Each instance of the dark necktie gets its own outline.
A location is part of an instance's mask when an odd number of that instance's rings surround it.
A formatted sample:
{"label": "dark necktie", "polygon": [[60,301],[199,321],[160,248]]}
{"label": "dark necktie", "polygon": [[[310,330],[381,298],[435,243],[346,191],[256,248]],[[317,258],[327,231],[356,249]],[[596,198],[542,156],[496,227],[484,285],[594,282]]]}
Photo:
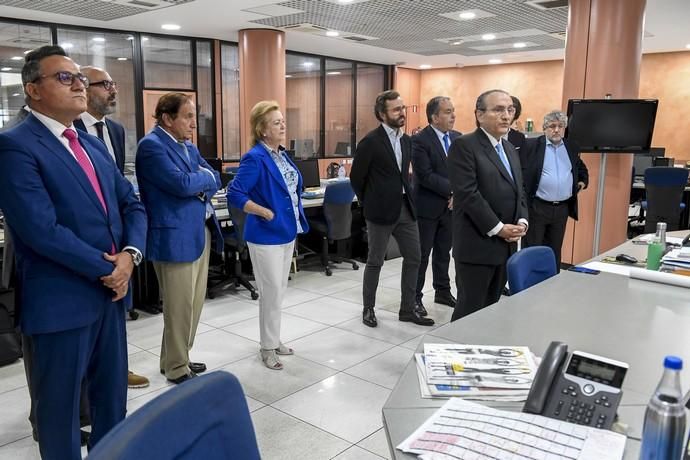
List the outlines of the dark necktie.
{"label": "dark necktie", "polygon": [[104,142],[105,142],[103,128],[104,122],[100,121],[99,121],[94,124],[94,125],[97,131],[97,137],[103,141]]}
{"label": "dark necktie", "polygon": [[446,155],[448,155],[449,145],[449,134],[447,133],[445,133],[443,137],[444,150],[445,150]]}

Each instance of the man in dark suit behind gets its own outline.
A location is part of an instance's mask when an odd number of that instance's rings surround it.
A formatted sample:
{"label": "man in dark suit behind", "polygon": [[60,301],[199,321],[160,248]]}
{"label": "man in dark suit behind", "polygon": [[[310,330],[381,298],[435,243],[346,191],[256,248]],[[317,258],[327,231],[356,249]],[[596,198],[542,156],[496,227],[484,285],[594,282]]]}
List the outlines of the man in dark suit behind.
{"label": "man in dark suit behind", "polygon": [[411,156],[411,140],[402,130],[405,123],[405,108],[398,92],[391,90],[378,94],[375,105],[375,115],[382,125],[368,133],[357,145],[350,176],[352,186],[363,208],[368,237],[368,253],[363,282],[363,323],[370,327],[377,327],[377,321],[374,311],[379,277],[390,236],[394,237],[398,244],[403,260],[401,279],[401,297],[399,320],[429,326],[435,324],[432,319],[423,317],[426,312],[419,311],[415,304],[415,288],[420,256],[419,237],[409,176]]}
{"label": "man in dark suit behind", "polygon": [[419,309],[424,309],[422,297],[429,257],[433,247],[432,265],[433,273],[433,286],[435,290],[434,302],[454,307],[457,301],[451,292],[448,272],[452,241],[451,222],[452,198],[446,160],[450,144],[462,134],[452,129],[455,121],[455,110],[449,97],[438,96],[433,98],[427,103],[426,112],[429,125],[412,137],[412,163],[414,175],[414,193],[421,248],[421,260],[418,272],[416,290],[416,301]]}
{"label": "man in dark suit behind", "polygon": [[455,140],[451,146],[448,158],[449,176],[453,193],[453,253],[455,261],[457,284],[462,287],[452,318],[452,322],[498,301],[506,281],[506,261],[516,248],[516,243],[527,231],[527,208],[524,197],[522,174],[519,158],[512,145],[503,139],[510,126],[515,109],[509,94],[502,90],[491,90],[481,94],[476,101],[475,116],[478,129]]}
{"label": "man in dark suit behind", "polygon": [[25,121],[0,136],[0,205],[13,232],[17,259],[17,275],[22,308],[20,322],[21,332],[33,338],[32,391],[37,400],[36,417],[41,457],[48,459],[81,459],[78,408],[81,383],[85,377],[89,383],[89,396],[92,418],[91,447],[125,416],[127,353],[123,299],[127,296],[135,257],[145,250],[146,215],[131,186],[117,170],[102,142],[73,128],[73,120],[86,109],[85,87],[88,81],[60,47],[48,46],[27,53],[21,78],[27,95],[32,99],[32,112]]}
{"label": "man in dark suit behind", "polygon": [[83,66],[79,69],[90,80],[90,85],[87,91],[87,110],[75,122],[75,128],[96,136],[104,142],[120,172],[124,173],[125,153],[125,131],[123,126],[107,117],[116,112],[118,91],[117,85],[105,70],[90,66]]}
{"label": "man in dark suit behind", "polygon": [[563,138],[568,118],[562,111],[554,110],[544,116],[543,130],[545,134],[527,144],[520,153],[526,195],[530,216],[530,227],[524,242],[526,246],[546,245],[552,248],[556,258],[557,270],[560,270],[561,252],[568,216],[578,220],[578,193],[588,185],[588,171],[586,165],[580,158],[580,149],[575,143]]}

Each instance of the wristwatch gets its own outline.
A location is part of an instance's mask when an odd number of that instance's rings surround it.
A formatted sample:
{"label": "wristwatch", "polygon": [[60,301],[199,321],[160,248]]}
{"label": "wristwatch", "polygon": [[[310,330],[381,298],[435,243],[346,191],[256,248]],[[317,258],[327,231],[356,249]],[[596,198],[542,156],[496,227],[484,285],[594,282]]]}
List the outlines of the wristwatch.
{"label": "wristwatch", "polygon": [[132,257],[133,263],[136,267],[137,266],[141,263],[143,258],[141,253],[138,251],[132,248],[127,248],[122,251],[129,253]]}

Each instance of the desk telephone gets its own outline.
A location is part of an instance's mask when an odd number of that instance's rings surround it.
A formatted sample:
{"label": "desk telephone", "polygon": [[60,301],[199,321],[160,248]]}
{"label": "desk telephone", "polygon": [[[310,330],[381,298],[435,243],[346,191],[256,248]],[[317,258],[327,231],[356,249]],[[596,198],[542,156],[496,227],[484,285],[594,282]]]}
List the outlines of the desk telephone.
{"label": "desk telephone", "polygon": [[625,363],[599,356],[579,351],[568,353],[567,345],[561,342],[551,342],[538,369],[522,412],[538,414],[556,419],[597,428],[610,429],[614,421],[622,395],[622,383],[629,366]]}

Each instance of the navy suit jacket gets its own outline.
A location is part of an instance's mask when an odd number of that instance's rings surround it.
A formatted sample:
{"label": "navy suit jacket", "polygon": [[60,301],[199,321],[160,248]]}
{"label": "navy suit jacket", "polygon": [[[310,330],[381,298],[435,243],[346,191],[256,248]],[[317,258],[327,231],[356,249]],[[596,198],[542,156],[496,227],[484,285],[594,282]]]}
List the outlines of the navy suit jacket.
{"label": "navy suit jacket", "polygon": [[[93,164],[107,208],[105,212],[86,175],[69,151],[35,116],[29,115],[23,123],[0,135],[0,205],[11,228],[15,244],[18,282],[22,303],[20,326],[25,334],[49,333],[83,327],[98,319],[105,308],[113,308],[112,291],[104,287],[100,278],[111,273],[114,267],[102,257],[114,244],[117,251],[128,245],[145,252],[146,215],[129,182],[117,172],[108,151],[97,137],[79,132],[79,141]],[[116,303],[124,310],[124,301]]]}
{"label": "navy suit jacket", "polygon": [[[125,150],[125,131],[122,125],[106,117],[105,122],[114,152],[116,165],[120,172],[123,173],[126,153]],[[80,117],[74,121],[74,126],[78,129],[84,132],[88,132],[86,127]]]}
{"label": "navy suit jacket", "polygon": [[[429,125],[412,137],[412,164],[414,175],[414,187],[416,210],[419,217],[430,219],[438,219],[448,207],[448,201],[451,195],[451,190],[447,168],[447,155],[434,129]],[[450,145],[461,133],[451,130],[449,133]]]}
{"label": "navy suit jacket", "polygon": [[[221,186],[220,175],[201,156],[197,148],[189,141],[184,141],[189,155],[189,161],[181,145],[157,125],[139,142],[136,157],[136,172],[140,194],[148,215],[147,256],[151,261],[170,262],[191,262],[197,260],[204,250],[205,238],[206,205]],[[215,213],[213,213],[212,236],[217,253],[223,251],[223,238]],[[200,169],[205,168],[212,172],[214,176]]]}
{"label": "navy suit jacket", "polygon": [[[242,209],[250,198],[254,202],[273,211],[274,217],[270,222],[254,214],[247,214],[244,231],[245,240],[256,244],[275,245],[288,243],[296,238],[297,232],[297,226],[291,196],[280,171],[269,153],[263,145],[257,144],[245,154],[241,158],[239,170],[228,189],[227,196],[228,203],[234,207]],[[309,226],[302,207],[301,192],[303,186],[302,179],[298,169],[288,156],[283,157],[289,162],[298,174],[298,203],[300,223],[304,232],[308,232]]]}

